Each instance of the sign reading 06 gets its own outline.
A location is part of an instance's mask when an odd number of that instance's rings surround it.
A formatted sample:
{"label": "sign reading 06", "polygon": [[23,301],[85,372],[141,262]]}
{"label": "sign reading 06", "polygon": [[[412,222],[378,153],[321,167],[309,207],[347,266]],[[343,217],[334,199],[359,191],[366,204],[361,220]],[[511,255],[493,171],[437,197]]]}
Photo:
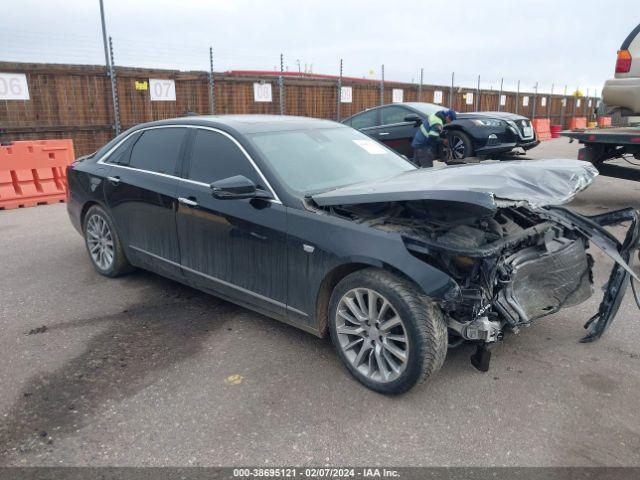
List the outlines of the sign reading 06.
{"label": "sign reading 06", "polygon": [[26,75],[22,73],[0,73],[0,100],[30,100]]}

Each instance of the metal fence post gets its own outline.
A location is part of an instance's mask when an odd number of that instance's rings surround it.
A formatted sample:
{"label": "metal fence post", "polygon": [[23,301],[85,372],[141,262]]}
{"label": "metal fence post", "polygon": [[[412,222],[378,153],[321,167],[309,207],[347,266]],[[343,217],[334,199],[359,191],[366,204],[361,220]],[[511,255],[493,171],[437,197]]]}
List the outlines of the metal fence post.
{"label": "metal fence post", "polygon": [[422,67],[420,70],[420,81],[418,89],[418,102],[421,102],[422,100],[422,94],[423,76],[424,70]]}
{"label": "metal fence post", "polygon": [[479,110],[480,102],[480,80],[481,78],[479,74],[478,77],[476,93],[475,110],[477,111]]}
{"label": "metal fence post", "polygon": [[449,109],[453,109],[453,105],[454,85],[454,78],[455,72],[452,72],[451,78],[451,82],[449,100]]}
{"label": "metal fence post", "polygon": [[215,114],[216,109],[215,94],[214,76],[213,67],[213,51],[211,46],[209,52],[210,67],[209,76],[210,106],[210,110],[211,114]]}
{"label": "metal fence post", "polygon": [[519,79],[517,83],[516,102],[515,109],[515,113],[518,114],[519,108],[520,90],[520,81]]}
{"label": "metal fence post", "polygon": [[564,120],[566,109],[566,101],[567,85],[564,86],[564,91],[561,102],[561,106],[560,123],[564,129]]}
{"label": "metal fence post", "polygon": [[111,85],[112,97],[114,113],[114,124],[116,135],[119,135],[121,130],[120,117],[118,96],[117,89],[116,74],[114,64],[113,44],[111,35],[109,38],[109,49],[110,53],[109,74],[111,81]]}
{"label": "metal fence post", "polygon": [[589,90],[588,87],[586,91],[585,102],[583,106],[583,116],[587,117],[588,115],[588,106],[589,94]]}
{"label": "metal fence post", "polygon": [[531,119],[535,119],[536,111],[537,94],[538,88],[538,83],[537,81],[534,87],[534,91],[533,102]]}
{"label": "metal fence post", "polygon": [[280,115],[284,115],[285,110],[284,83],[284,66],[283,53],[280,56],[280,64],[279,87],[279,101]]}
{"label": "metal fence post", "polygon": [[546,117],[550,118],[550,109],[551,103],[553,99],[554,84],[552,83],[551,87],[550,94],[547,100],[546,111]]}
{"label": "metal fence post", "polygon": [[343,64],[343,59],[340,59],[340,63],[339,74],[337,84],[337,111],[336,120],[339,122],[341,119],[341,98],[342,86]]}
{"label": "metal fence post", "polygon": [[579,97],[578,95],[579,89],[579,85],[576,89],[576,94],[574,95],[574,99],[572,109],[572,117],[575,117],[576,109],[576,105]]}
{"label": "metal fence post", "polygon": [[381,67],[381,71],[380,90],[380,105],[384,105],[384,64],[382,64]]}
{"label": "metal fence post", "polygon": [[501,111],[501,101],[503,89],[503,78],[501,78],[500,88],[498,96],[498,104],[497,111]]}

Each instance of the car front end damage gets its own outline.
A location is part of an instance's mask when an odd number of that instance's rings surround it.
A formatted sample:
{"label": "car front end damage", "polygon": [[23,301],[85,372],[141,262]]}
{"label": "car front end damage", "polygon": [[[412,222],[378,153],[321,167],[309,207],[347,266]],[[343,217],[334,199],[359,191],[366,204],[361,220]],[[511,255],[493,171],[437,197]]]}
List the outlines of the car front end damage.
{"label": "car front end damage", "polygon": [[[334,214],[386,231],[399,234],[409,252],[418,259],[442,270],[455,279],[459,288],[440,303],[447,320],[451,347],[466,341],[477,343],[478,349],[471,359],[473,365],[481,371],[488,371],[492,347],[501,341],[506,330],[517,333],[519,329],[541,318],[586,301],[594,293],[593,260],[588,247],[599,248],[614,261],[599,309],[586,323],[587,334],[581,341],[588,342],[598,339],[612,323],[630,282],[639,278],[629,265],[636,254],[640,241],[640,213],[632,208],[593,216],[583,216],[560,206],[589,185],[598,173],[590,166],[576,161],[560,169],[547,162],[530,162],[526,165],[490,166],[484,171],[475,166],[456,167],[458,171],[450,169],[416,174],[412,181],[416,186],[397,193],[400,184],[409,185],[405,178],[382,182],[318,196],[313,199]],[[627,224],[625,239],[621,242],[604,227]],[[359,194],[363,203],[355,202]]]}

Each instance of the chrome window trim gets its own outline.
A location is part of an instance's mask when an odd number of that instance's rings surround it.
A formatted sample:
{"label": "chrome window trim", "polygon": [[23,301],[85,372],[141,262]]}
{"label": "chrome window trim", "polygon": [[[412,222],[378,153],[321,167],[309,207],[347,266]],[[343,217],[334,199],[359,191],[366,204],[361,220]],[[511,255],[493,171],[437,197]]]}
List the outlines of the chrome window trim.
{"label": "chrome window trim", "polygon": [[253,159],[242,145],[231,135],[219,129],[212,127],[196,125],[161,125],[142,128],[130,133],[115,145],[98,160],[96,164],[109,165],[114,167],[132,170],[174,179],[181,180],[199,185],[210,186],[208,184],[181,177],[123,165],[119,165],[114,163],[106,163],[109,157],[115,150],[132,136],[137,133],[155,129],[166,128],[190,128],[208,130],[221,134],[231,140],[239,149],[252,166],[260,178],[265,184],[270,193],[274,198],[270,200],[274,203],[282,204],[282,203],[275,191]]}
{"label": "chrome window trim", "polygon": [[220,279],[190,268],[168,259],[140,248],[133,245],[129,245],[130,248],[139,252],[170,264],[171,265],[181,268],[187,271],[203,277],[207,279],[228,287],[233,288],[262,300],[268,302],[292,312],[304,316],[308,316],[306,313],[289,306],[284,303],[257,293],[224,280]]}

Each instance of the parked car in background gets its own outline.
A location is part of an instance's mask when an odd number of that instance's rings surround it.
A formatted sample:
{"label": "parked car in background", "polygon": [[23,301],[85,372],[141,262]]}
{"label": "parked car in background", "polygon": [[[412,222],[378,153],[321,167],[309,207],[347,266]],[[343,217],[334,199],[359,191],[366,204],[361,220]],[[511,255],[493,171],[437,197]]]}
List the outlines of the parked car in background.
{"label": "parked car in background", "polygon": [[[450,153],[444,149],[441,156],[443,160],[455,163],[472,156],[485,157],[507,153],[517,148],[527,150],[537,146],[539,142],[529,119],[523,116],[506,112],[468,112],[458,114],[458,119],[445,127]],[[365,110],[346,119],[342,122],[385,144],[410,159],[413,157],[411,142],[421,122],[428,118],[428,116],[444,108],[440,105],[420,102],[405,102],[386,105]]]}
{"label": "parked car in background", "polygon": [[[504,330],[517,331],[520,326],[586,300],[593,292],[592,260],[586,249],[590,245],[604,250],[615,262],[600,309],[590,321],[586,341],[598,339],[614,319],[633,272],[626,262],[638,244],[638,212],[628,209],[588,218],[559,207],[589,185],[598,173],[592,165],[577,160],[508,162],[419,170],[406,159],[354,129],[329,121],[287,116],[241,115],[213,117],[187,117],[142,124],[116,137],[95,154],[79,159],[67,169],[69,189],[67,207],[72,223],[84,237],[90,260],[98,273],[112,278],[140,267],[216,295],[322,337],[329,334],[345,367],[363,384],[382,393],[402,393],[439,370],[450,346],[469,340],[479,347],[471,362],[486,372],[489,358],[488,346],[502,340]],[[628,221],[624,245],[602,227]]]}
{"label": "parked car in background", "polygon": [[603,102],[608,106],[621,108],[625,114],[636,115],[640,114],[640,23],[633,30],[624,40],[617,53],[617,59],[615,69],[614,79],[606,81],[603,90]]}

